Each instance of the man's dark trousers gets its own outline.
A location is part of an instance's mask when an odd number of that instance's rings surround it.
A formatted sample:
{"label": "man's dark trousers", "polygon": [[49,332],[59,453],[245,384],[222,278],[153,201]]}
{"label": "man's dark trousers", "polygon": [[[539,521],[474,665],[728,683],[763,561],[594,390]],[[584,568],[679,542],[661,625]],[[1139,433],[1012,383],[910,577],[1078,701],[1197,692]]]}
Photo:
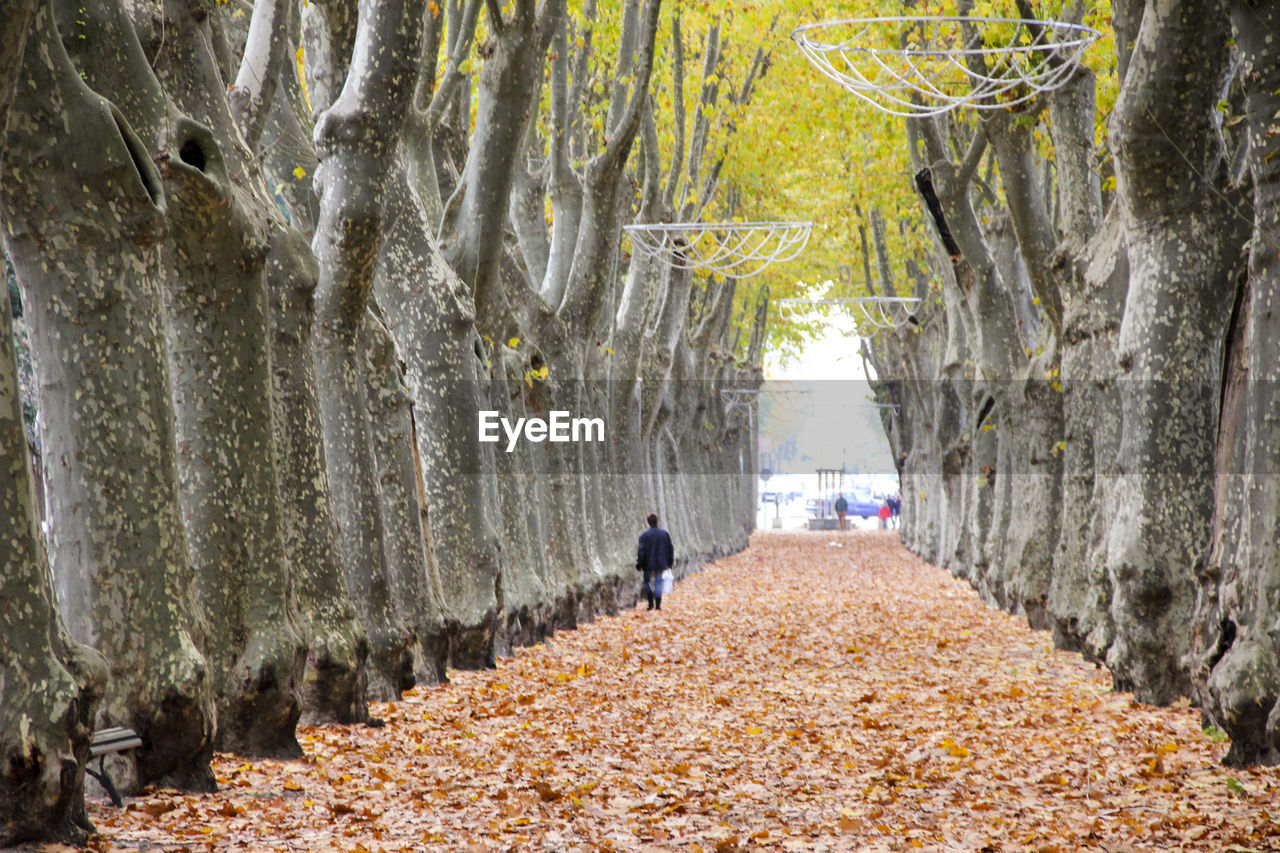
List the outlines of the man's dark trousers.
{"label": "man's dark trousers", "polygon": [[645,569],[643,573],[642,594],[648,604],[649,609],[660,609],[662,596],[655,593],[659,588],[659,579],[662,571],[653,571]]}
{"label": "man's dark trousers", "polygon": [[661,596],[658,592],[658,582],[662,572],[674,564],[674,551],[671,539],[666,530],[655,526],[644,531],[639,538],[636,568],[643,571],[643,581],[642,592],[651,609],[661,609]]}

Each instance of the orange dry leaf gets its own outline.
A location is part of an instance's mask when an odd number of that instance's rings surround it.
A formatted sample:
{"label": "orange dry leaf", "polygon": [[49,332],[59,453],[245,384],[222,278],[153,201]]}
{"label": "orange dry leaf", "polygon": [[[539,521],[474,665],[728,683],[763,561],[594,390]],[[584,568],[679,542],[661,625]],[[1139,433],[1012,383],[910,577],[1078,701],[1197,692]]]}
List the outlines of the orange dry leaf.
{"label": "orange dry leaf", "polygon": [[300,730],[304,760],[247,762],[220,755],[214,764],[221,791],[211,796],[155,790],[121,810],[94,801],[95,849],[287,850],[750,851],[948,850],[1039,851],[1280,850],[1280,770],[1227,770],[1218,763],[1227,746],[1203,734],[1194,707],[1151,708],[1111,692],[1106,674],[1075,655],[1053,650],[1047,634],[1029,632],[1022,620],[984,606],[968,586],[907,553],[889,533],[847,534],[831,549],[829,535],[756,534],[751,548],[683,581],[659,612],[631,611],[601,619],[502,661],[496,671],[451,673],[451,686],[414,689],[401,702],[372,709],[385,728],[328,726]]}

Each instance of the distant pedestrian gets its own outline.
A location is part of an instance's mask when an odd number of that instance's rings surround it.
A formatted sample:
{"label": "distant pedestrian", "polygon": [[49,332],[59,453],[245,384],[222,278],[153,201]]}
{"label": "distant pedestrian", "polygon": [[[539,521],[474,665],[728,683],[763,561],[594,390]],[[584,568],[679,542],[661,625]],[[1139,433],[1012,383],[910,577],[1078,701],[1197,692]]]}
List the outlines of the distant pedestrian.
{"label": "distant pedestrian", "polygon": [[896,493],[889,497],[887,501],[891,514],[891,522],[895,529],[898,525],[898,519],[900,514],[901,504],[900,494]]}
{"label": "distant pedestrian", "polygon": [[674,550],[672,541],[668,531],[658,526],[657,514],[651,513],[647,517],[648,528],[639,537],[636,569],[643,572],[642,594],[648,603],[648,610],[661,609],[662,591],[660,584],[662,573],[674,564]]}
{"label": "distant pedestrian", "polygon": [[887,528],[889,524],[889,520],[891,516],[891,510],[887,500],[880,508],[878,514],[881,529]]}
{"label": "distant pedestrian", "polygon": [[834,504],[834,508],[839,522],[839,529],[842,531],[846,530],[846,520],[848,507],[848,503],[843,494],[844,493],[840,493]]}

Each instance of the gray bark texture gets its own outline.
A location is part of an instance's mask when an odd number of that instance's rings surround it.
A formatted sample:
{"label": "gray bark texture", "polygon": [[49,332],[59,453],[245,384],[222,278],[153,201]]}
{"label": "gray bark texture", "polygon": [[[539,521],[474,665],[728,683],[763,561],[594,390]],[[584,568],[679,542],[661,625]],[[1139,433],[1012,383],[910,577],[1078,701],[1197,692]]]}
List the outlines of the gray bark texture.
{"label": "gray bark texture", "polygon": [[1280,143],[1276,138],[1275,117],[1280,105],[1280,54],[1273,34],[1280,23],[1280,5],[1230,3],[1232,30],[1241,60],[1240,77],[1245,93],[1246,161],[1253,184],[1253,221],[1249,249],[1247,286],[1240,298],[1224,374],[1227,380],[1216,463],[1219,483],[1211,556],[1197,579],[1199,592],[1192,642],[1192,672],[1201,691],[1207,717],[1221,726],[1233,739],[1227,763],[1280,762],[1280,669],[1278,661],[1276,593],[1280,586],[1280,490],[1280,409],[1279,330],[1280,263],[1277,259],[1276,235],[1280,232],[1280,163],[1273,162]]}
{"label": "gray bark texture", "polygon": [[387,117],[403,116],[410,103],[417,74],[424,2],[372,2],[359,17],[344,85],[318,120],[315,134],[319,163],[316,179],[320,210],[313,246],[320,268],[316,297],[315,357],[318,379],[330,395],[322,405],[326,453],[330,465],[348,584],[371,640],[371,697],[392,699],[413,680],[412,632],[396,614],[391,590],[372,436],[362,375],[359,336],[371,294],[384,223],[383,190],[395,159],[403,123]]}
{"label": "gray bark texture", "polygon": [[[1055,155],[1051,172],[1024,138],[1043,114],[1035,108],[985,121],[966,143],[969,123],[914,122],[909,129],[922,215],[934,230],[940,279],[913,328],[877,334],[872,347],[880,394],[903,407],[886,424],[901,466],[904,540],[914,550],[967,578],[991,603],[1025,615],[1032,626],[1051,628],[1056,643],[1107,665],[1117,688],[1158,704],[1189,696],[1200,704],[1205,721],[1231,734],[1228,764],[1280,762],[1280,673],[1274,602],[1280,589],[1276,545],[1276,299],[1277,137],[1280,79],[1275,3],[1220,5],[1189,0],[1117,4],[1114,21],[1122,87],[1108,130],[1117,186],[1108,211],[1092,147],[1096,117],[1092,75],[1079,71],[1046,101]],[[999,169],[977,174],[989,155]]]}
{"label": "gray bark texture", "polygon": [[[48,551],[35,512],[6,312],[0,335],[0,441],[7,463],[0,493],[12,535],[0,547],[4,631],[0,638],[1,841],[84,839],[83,770],[92,725],[129,725],[145,743],[118,763],[129,788],[152,783],[208,790],[213,746],[250,755],[297,756],[296,722],[365,723],[368,698],[394,699],[412,683],[446,681],[448,667],[494,666],[499,655],[635,602],[634,539],[646,511],[657,510],[677,540],[679,572],[744,545],[754,517],[754,416],[726,411],[720,389],[757,387],[767,311],[762,296],[748,344],[734,281],[700,282],[621,251],[643,173],[642,221],[699,213],[683,199],[714,195],[722,155],[711,136],[717,93],[744,100],[764,61],[759,53],[740,94],[717,81],[727,43],[708,35],[702,99],[675,161],[664,169],[651,90],[660,2],[626,3],[616,56],[594,56],[595,3],[570,17],[563,2],[451,0],[443,11],[418,0],[263,2],[231,8],[203,0],[82,3],[54,0],[49,9],[1,0],[0,116],[5,124],[0,216],[31,324],[49,522]],[[476,416],[485,409],[510,417],[604,416],[611,437],[597,444],[479,442]],[[536,122],[548,60],[551,114]],[[306,95],[293,57],[306,44]],[[608,118],[598,134],[584,118],[597,109]],[[483,6],[489,43],[474,43]],[[462,72],[476,53],[479,77]]]}
{"label": "gray bark texture", "polygon": [[100,655],[72,640],[60,620],[38,521],[19,392],[7,287],[0,295],[0,448],[7,463],[0,469],[0,506],[9,524],[0,543],[0,592],[6,605],[0,613],[0,844],[7,846],[30,840],[83,844],[92,828],[86,816],[83,797],[84,778],[95,711],[107,683],[107,666]]}
{"label": "gray bark texture", "polygon": [[347,589],[323,441],[319,391],[312,358],[312,300],[319,270],[305,240],[296,230],[280,227],[274,233],[266,273],[270,284],[275,435],[283,518],[283,544],[293,570],[292,587],[308,651],[301,689],[302,721],[308,724],[364,722],[368,717],[366,696],[369,641]]}
{"label": "gray bark texture", "polygon": [[[366,312],[361,342],[366,356],[367,399],[373,435],[380,509],[382,515],[388,589],[397,623],[410,627],[414,640],[410,650],[414,656],[411,672],[418,682],[432,684],[445,680],[448,642],[438,576],[424,534],[423,513],[418,490],[411,399],[404,382],[391,335],[371,312]],[[397,691],[411,687],[415,678],[407,678]]]}
{"label": "gray bark texture", "polygon": [[[100,656],[72,640],[61,622],[39,524],[19,388],[8,287],[0,295],[0,460],[0,509],[8,527],[0,542],[0,598],[6,603],[0,614],[0,846],[33,841],[84,843],[90,830],[83,802],[84,772],[96,708],[106,686],[106,664]],[[5,135],[14,98],[14,83],[24,66],[67,69],[65,53],[54,62],[60,48],[48,5],[29,2],[0,3],[0,11],[8,25],[0,40],[0,183],[8,168]],[[8,206],[0,201],[0,220],[9,221]],[[36,81],[27,76],[27,88]],[[34,15],[38,21],[28,29]]]}
{"label": "gray bark texture", "polygon": [[426,215],[402,168],[393,167],[387,182],[388,227],[382,265],[374,281],[377,302],[384,310],[388,327],[405,362],[405,383],[413,400],[418,453],[423,475],[423,487],[450,636],[451,658],[455,666],[479,668],[492,656],[493,632],[498,620],[497,590],[498,562],[493,475],[493,445],[479,443],[476,425],[479,411],[489,407],[482,341],[476,331],[473,302],[467,287],[446,263],[429,228]]}
{"label": "gray bark texture", "polygon": [[[39,525],[18,380],[8,287],[0,295],[0,460],[0,508],[7,522],[6,535],[0,539],[0,596],[6,604],[0,615],[0,846],[33,841],[84,843],[90,830],[83,802],[84,771],[96,707],[106,686],[106,665],[100,656],[70,639],[58,612],[50,570]],[[8,25],[0,40],[0,184],[8,168],[6,134],[17,80],[25,64],[41,63],[47,68],[68,67],[64,54],[56,64],[49,56],[60,52],[49,6],[32,2],[5,2],[0,9]],[[8,208],[0,198],[0,219],[8,222]]]}
{"label": "gray bark texture", "polygon": [[266,269],[272,220],[278,214],[241,138],[226,98],[228,68],[216,49],[226,42],[204,7],[164,4],[138,16],[144,44],[156,46],[155,71],[178,116],[147,116],[170,206],[163,255],[165,270],[165,322],[177,427],[178,464],[189,552],[211,629],[206,643],[219,707],[217,742],[222,748],[254,755],[299,755],[295,734],[306,649],[295,625],[276,464]]}
{"label": "gray bark texture", "polygon": [[1213,504],[1213,459],[1225,338],[1232,302],[1221,295],[1233,292],[1243,240],[1222,195],[1212,183],[1221,172],[1221,156],[1211,116],[1226,65],[1227,22],[1215,5],[1191,2],[1148,5],[1114,119],[1121,203],[1125,218],[1130,282],[1118,345],[1123,380],[1120,394],[1124,427],[1120,445],[1115,517],[1109,533],[1107,563],[1113,586],[1111,611],[1117,631],[1106,658],[1119,686],[1148,701],[1169,702],[1192,692],[1185,661],[1194,596],[1194,571],[1204,563]]}
{"label": "gray bark texture", "polygon": [[521,150],[541,82],[543,61],[555,27],[565,15],[564,0],[543,0],[540,7],[532,0],[516,0],[511,15],[503,15],[498,4],[487,4],[491,51],[479,75],[477,109],[472,141],[454,198],[446,209],[442,233],[446,259],[475,293],[481,329],[499,335],[507,319],[500,278],[504,241],[491,238],[503,230],[520,161],[514,152]]}
{"label": "gray bark texture", "polygon": [[[14,179],[4,181],[3,202],[7,246],[22,284],[38,372],[38,400],[46,473],[51,560],[64,616],[74,637],[103,651],[111,665],[111,682],[98,723],[130,726],[145,736],[147,743],[124,761],[129,771],[117,774],[126,791],[154,781],[211,791],[214,719],[209,668],[197,645],[206,633],[195,597],[180,512],[172,407],[161,320],[161,270],[157,245],[168,205],[159,176],[139,138],[118,109],[86,87],[60,45],[40,44],[30,55],[7,140],[6,165]],[[84,136],[59,132],[68,121],[84,129]],[[56,24],[46,17],[46,32],[57,38]]]}

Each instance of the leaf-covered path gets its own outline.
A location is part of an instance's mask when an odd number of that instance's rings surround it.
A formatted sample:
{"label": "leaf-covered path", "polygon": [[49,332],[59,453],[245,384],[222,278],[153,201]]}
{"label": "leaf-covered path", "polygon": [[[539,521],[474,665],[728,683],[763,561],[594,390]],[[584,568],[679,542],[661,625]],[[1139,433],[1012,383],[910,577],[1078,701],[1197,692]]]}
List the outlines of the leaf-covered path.
{"label": "leaf-covered path", "polygon": [[305,760],[249,762],[218,756],[219,794],[193,797],[162,790],[130,801],[124,811],[91,805],[99,850],[802,850],[1280,850],[1280,772],[1227,770],[1217,763],[1226,746],[1202,732],[1194,708],[1146,708],[1110,691],[1108,677],[1075,655],[1054,651],[1046,634],[1029,632],[1021,620],[983,606],[968,586],[910,556],[890,533],[853,534],[757,534],[751,549],[682,582],[661,612],[632,611],[585,626],[501,663],[497,672],[456,672],[452,686],[424,689],[374,711],[388,721],[383,729],[327,727],[302,731]]}

